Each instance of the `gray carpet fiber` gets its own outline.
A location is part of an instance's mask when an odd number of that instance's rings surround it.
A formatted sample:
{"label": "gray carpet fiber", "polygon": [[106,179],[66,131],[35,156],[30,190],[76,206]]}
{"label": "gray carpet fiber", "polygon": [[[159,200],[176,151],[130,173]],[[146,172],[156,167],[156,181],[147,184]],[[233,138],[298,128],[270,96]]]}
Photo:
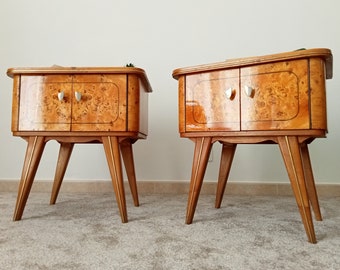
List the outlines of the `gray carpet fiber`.
{"label": "gray carpet fiber", "polygon": [[318,244],[309,244],[307,239],[295,201],[294,197],[246,196],[225,196],[221,209],[214,209],[214,197],[210,195],[200,195],[193,224],[185,225],[185,217],[187,195],[153,195],[140,194],[141,207],[134,207],[130,195],[127,196],[127,202],[129,222],[125,224],[121,223],[115,199],[113,194],[85,194],[61,193],[55,205],[49,205],[49,193],[31,193],[21,221],[13,222],[12,218],[16,197],[15,193],[0,193],[0,231],[0,269],[159,269],[317,269],[340,269],[340,197],[320,198],[321,209],[324,220],[320,222],[314,222]]}

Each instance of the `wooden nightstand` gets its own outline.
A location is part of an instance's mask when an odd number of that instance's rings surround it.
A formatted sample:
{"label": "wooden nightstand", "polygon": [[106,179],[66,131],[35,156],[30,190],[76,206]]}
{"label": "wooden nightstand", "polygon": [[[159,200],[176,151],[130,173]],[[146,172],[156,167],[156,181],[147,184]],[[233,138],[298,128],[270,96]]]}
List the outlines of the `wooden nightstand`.
{"label": "wooden nightstand", "polygon": [[179,128],[180,136],[191,139],[195,144],[195,148],[187,210],[186,224],[192,223],[212,144],[218,141],[223,145],[218,182],[215,207],[220,207],[237,144],[262,143],[277,143],[281,151],[309,241],[315,244],[316,240],[310,208],[311,203],[317,220],[322,220],[307,145],[316,138],[326,136],[327,126],[325,80],[332,78],[332,55],[329,49],[309,49],[271,55],[230,60],[224,62],[177,69],[173,71],[173,77],[179,81]]}
{"label": "wooden nightstand", "polygon": [[50,67],[46,68],[14,68],[8,69],[7,73],[13,80],[12,132],[14,136],[20,136],[28,142],[13,220],[20,220],[22,216],[46,142],[53,140],[60,142],[60,149],[50,203],[54,205],[75,143],[103,143],[122,222],[128,222],[120,156],[122,154],[135,206],[139,205],[132,149],[132,145],[137,139],[146,139],[148,128],[148,94],[152,89],[143,69],[131,67],[118,68],[114,67],[73,68],[59,67]]}

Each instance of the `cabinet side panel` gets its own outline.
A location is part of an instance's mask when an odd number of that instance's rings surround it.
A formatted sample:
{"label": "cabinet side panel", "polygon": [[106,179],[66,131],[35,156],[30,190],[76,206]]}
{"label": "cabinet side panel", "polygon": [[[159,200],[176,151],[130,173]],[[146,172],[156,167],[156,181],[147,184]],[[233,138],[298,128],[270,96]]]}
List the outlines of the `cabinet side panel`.
{"label": "cabinet side panel", "polygon": [[139,124],[141,115],[140,114],[141,107],[140,106],[140,96],[141,92],[139,80],[137,76],[133,75],[126,75],[128,76],[127,83],[127,128],[128,131],[138,131],[140,128]]}
{"label": "cabinet side panel", "polygon": [[13,85],[12,104],[12,119],[11,128],[12,132],[14,132],[18,131],[19,110],[19,105],[20,81],[20,75],[15,75],[13,79]]}
{"label": "cabinet side panel", "polygon": [[128,91],[127,96],[128,94],[127,118],[128,119],[127,126],[127,130],[134,132],[139,132],[145,135],[149,134],[148,133],[148,94],[145,87],[141,80],[137,75],[129,74],[128,77]]}
{"label": "cabinet side panel", "polygon": [[146,135],[148,134],[148,109],[149,105],[148,103],[149,93],[140,79],[139,78],[140,92],[140,132]]}
{"label": "cabinet side panel", "polygon": [[179,131],[180,133],[184,133],[185,131],[185,90],[185,84],[186,78],[185,76],[181,76],[178,80],[178,111],[179,127]]}
{"label": "cabinet side panel", "polygon": [[311,99],[311,107],[312,125],[312,129],[322,129],[327,130],[327,122],[326,99],[326,87],[325,64],[323,59],[319,58],[311,58],[310,61],[310,77]]}

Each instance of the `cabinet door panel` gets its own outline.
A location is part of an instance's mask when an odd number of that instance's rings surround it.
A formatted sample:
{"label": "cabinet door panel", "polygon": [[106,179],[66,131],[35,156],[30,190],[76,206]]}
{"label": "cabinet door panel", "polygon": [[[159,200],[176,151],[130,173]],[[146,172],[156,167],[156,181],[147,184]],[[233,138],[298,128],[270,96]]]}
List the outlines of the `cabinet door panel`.
{"label": "cabinet door panel", "polygon": [[[309,129],[310,125],[309,100],[308,69],[308,64],[307,60],[297,60],[272,64],[258,65],[241,69],[241,130],[247,130]],[[251,88],[253,91],[250,96],[246,95],[245,87]]]}
{"label": "cabinet door panel", "polygon": [[78,102],[73,94],[72,109],[72,131],[125,131],[126,129],[127,110],[126,93],[126,75],[120,75],[75,75],[73,82],[73,93],[78,92],[81,94],[81,98]]}
{"label": "cabinet door panel", "polygon": [[218,71],[207,73],[203,73],[186,76],[186,99],[185,103],[186,117],[185,121],[186,131],[199,131],[240,130],[239,97],[239,69],[234,69],[230,70]]}
{"label": "cabinet door panel", "polygon": [[[70,120],[71,107],[69,102],[71,91],[71,76],[45,75],[47,76],[21,76],[20,96],[19,105],[19,131],[46,131],[44,130],[53,131],[69,131],[71,119]],[[58,93],[63,91],[64,95],[63,101],[58,99]]]}

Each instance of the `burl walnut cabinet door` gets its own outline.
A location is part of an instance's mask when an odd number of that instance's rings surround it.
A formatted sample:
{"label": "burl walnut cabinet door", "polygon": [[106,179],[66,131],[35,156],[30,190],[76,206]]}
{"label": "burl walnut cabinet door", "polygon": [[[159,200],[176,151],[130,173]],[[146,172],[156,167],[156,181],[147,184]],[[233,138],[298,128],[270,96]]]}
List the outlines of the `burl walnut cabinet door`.
{"label": "burl walnut cabinet door", "polygon": [[[127,114],[126,85],[127,76],[123,74],[104,74],[102,75],[74,75],[73,82],[73,91],[74,93],[72,105],[72,131],[125,131],[126,129]],[[77,101],[75,94],[80,93]]]}
{"label": "burl walnut cabinet door", "polygon": [[[72,83],[72,76],[56,75],[36,76],[22,75],[20,79],[20,87],[18,113],[18,131],[70,131],[71,116],[71,108],[70,103]],[[58,93],[60,94],[58,98]]]}
{"label": "burl walnut cabinet door", "polygon": [[241,130],[270,130],[293,129],[310,129],[309,98],[308,60],[299,60],[259,65],[247,67],[241,69]]}
{"label": "burl walnut cabinet door", "polygon": [[206,73],[195,74],[186,76],[185,111],[185,123],[186,131],[217,131],[221,130],[226,131],[240,131],[239,95],[239,69],[230,69],[232,70],[217,71]]}

